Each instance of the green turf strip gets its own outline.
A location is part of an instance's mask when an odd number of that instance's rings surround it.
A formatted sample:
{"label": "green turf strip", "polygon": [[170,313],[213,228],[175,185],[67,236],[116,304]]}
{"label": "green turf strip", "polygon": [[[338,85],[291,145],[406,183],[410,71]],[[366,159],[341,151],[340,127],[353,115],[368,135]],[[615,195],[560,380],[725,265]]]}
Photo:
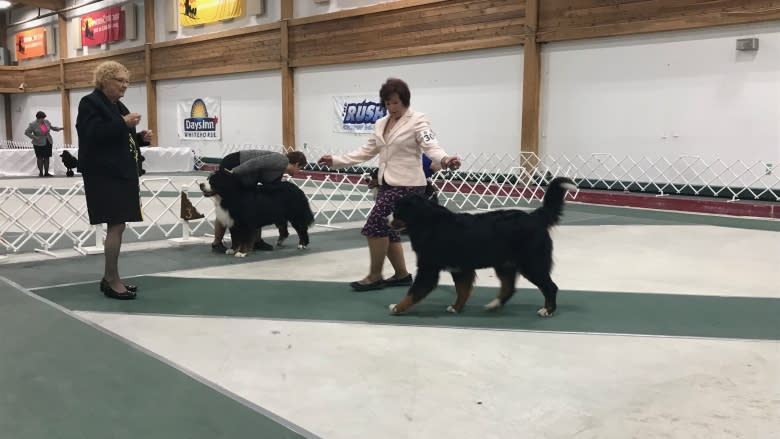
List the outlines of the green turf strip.
{"label": "green turf strip", "polygon": [[558,312],[551,318],[540,318],[535,313],[544,301],[537,290],[520,290],[505,308],[490,312],[480,308],[496,294],[496,288],[477,288],[464,313],[455,316],[444,311],[454,298],[454,287],[442,285],[424,301],[404,316],[390,316],[387,305],[398,301],[405,293],[405,288],[399,287],[370,292],[354,293],[345,283],[320,282],[177,278],[173,277],[143,277],[134,279],[141,289],[137,301],[123,302],[103,298],[93,284],[36,290],[36,292],[68,308],[78,310],[129,313],[149,313],[365,322],[378,324],[413,325],[548,331],[557,332],[586,332],[780,340],[780,330],[776,317],[780,314],[780,299],[632,293],[615,293],[588,291],[560,291]]}
{"label": "green turf strip", "polygon": [[5,283],[0,283],[0,419],[0,437],[10,439],[73,439],[96,438],[129,439],[160,439],[183,438],[193,439],[276,438],[299,438],[303,436],[214,390],[173,368],[100,331],[16,290]]}

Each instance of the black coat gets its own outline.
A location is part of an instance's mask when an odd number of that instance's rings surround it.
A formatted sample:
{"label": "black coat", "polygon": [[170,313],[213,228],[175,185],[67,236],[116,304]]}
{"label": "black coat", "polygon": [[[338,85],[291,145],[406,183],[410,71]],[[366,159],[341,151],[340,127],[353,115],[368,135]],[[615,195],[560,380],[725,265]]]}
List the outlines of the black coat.
{"label": "black coat", "polygon": [[[95,89],[93,92],[83,97],[79,104],[76,122],[76,127],[79,139],[79,162],[78,171],[85,175],[101,175],[126,179],[134,179],[138,177],[139,167],[136,161],[136,156],[140,157],[140,146],[148,145],[136,131],[135,128],[128,128],[122,117],[130,112],[122,102],[111,103],[102,91]],[[131,145],[129,135],[134,137],[136,144],[135,150]]]}

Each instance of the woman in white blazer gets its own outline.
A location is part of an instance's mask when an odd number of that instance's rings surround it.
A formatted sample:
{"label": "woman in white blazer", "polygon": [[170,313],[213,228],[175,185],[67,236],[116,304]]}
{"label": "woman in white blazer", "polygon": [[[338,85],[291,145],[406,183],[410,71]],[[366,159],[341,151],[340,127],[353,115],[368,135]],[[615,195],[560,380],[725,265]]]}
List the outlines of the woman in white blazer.
{"label": "woman in white blazer", "polygon": [[[387,223],[387,216],[391,213],[397,200],[409,193],[425,194],[426,180],[421,164],[421,158],[423,153],[433,161],[439,163],[445,168],[456,169],[460,168],[460,159],[456,156],[449,156],[439,145],[436,137],[423,113],[415,112],[410,107],[410,92],[406,82],[390,77],[381,87],[379,95],[388,113],[376,122],[373,133],[366,143],[351,153],[336,156],[326,155],[320,158],[318,162],[333,168],[342,168],[367,161],[379,155],[378,181],[379,188],[374,205],[361,232],[367,238],[370,257],[369,275],[349,285],[356,291],[376,290],[389,286],[403,286],[412,284],[412,275],[407,271],[399,232],[391,229]],[[389,260],[395,272],[390,278],[383,279],[382,272],[385,256]]]}
{"label": "woman in white blazer", "polygon": [[42,111],[36,112],[36,120],[30,123],[24,134],[32,140],[33,145],[37,161],[37,165],[39,172],[39,177],[51,177],[49,170],[50,159],[52,155],[52,150],[53,140],[50,131],[60,131],[64,128],[52,126],[50,122],[46,119],[46,114]]}

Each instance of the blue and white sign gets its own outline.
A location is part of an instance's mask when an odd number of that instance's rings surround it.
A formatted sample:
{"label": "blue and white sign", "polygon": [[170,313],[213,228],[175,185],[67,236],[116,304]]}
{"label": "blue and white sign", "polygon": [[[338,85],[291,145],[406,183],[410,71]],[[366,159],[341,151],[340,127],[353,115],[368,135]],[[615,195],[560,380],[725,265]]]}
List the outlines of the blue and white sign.
{"label": "blue and white sign", "polygon": [[386,112],[384,106],[380,102],[378,96],[374,97],[358,96],[336,96],[334,99],[334,106],[336,121],[334,128],[334,132],[367,133],[372,133],[377,120],[385,116]]}

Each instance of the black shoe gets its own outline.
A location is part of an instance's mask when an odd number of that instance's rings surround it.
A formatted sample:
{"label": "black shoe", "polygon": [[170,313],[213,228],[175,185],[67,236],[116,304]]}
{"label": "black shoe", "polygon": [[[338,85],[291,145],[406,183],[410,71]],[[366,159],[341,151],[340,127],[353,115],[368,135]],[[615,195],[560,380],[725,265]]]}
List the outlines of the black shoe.
{"label": "black shoe", "polygon": [[120,292],[113,290],[105,279],[102,279],[100,283],[100,289],[106,297],[113,298],[119,300],[131,300],[136,298],[136,294],[126,289],[125,291]]}
{"label": "black shoe", "polygon": [[127,284],[123,284],[127,290],[133,293],[136,293],[138,289],[138,287],[134,285]]}
{"label": "black shoe", "polygon": [[220,243],[212,243],[212,252],[220,253],[224,254],[227,250],[227,249],[222,242],[218,242]]}
{"label": "black shoe", "polygon": [[262,240],[258,240],[254,245],[254,250],[267,251],[271,251],[275,248],[273,246]]}
{"label": "black shoe", "polygon": [[356,281],[349,284],[351,288],[356,291],[367,291],[383,289],[386,285],[383,279],[378,280],[378,281],[366,284]]}
{"label": "black shoe", "polygon": [[410,286],[413,282],[413,278],[411,274],[409,274],[402,278],[396,278],[392,277],[385,280],[384,281],[385,286],[389,287],[398,286]]}

